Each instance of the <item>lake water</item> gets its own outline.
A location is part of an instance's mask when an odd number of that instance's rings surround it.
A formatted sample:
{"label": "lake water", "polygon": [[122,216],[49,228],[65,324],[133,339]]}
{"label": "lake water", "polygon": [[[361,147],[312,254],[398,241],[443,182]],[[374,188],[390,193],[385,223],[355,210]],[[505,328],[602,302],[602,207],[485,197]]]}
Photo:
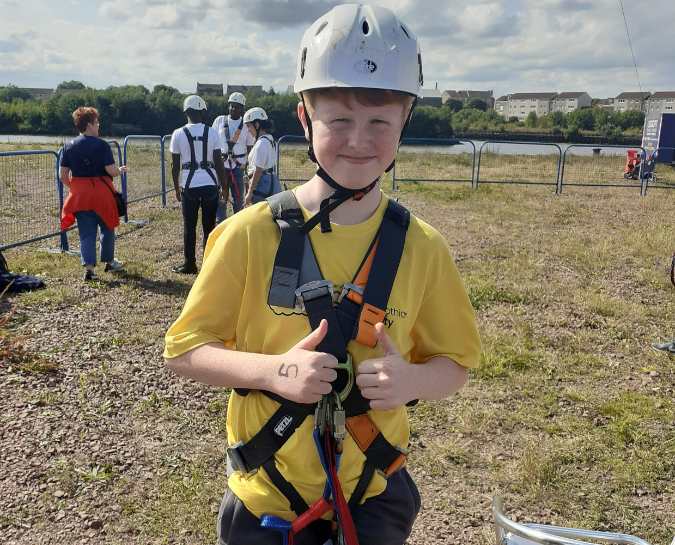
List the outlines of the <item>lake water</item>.
{"label": "lake water", "polygon": [[[545,143],[537,144],[513,142],[507,143],[488,143],[483,152],[512,155],[522,154],[535,155],[557,153],[555,146]],[[0,135],[0,144],[26,144],[26,149],[30,149],[30,144],[52,144],[58,148],[75,137],[71,135],[57,136],[33,135]],[[415,153],[445,153],[454,154],[470,152],[472,148],[469,144],[460,144],[453,146],[411,146],[405,145],[400,147],[401,151]],[[627,149],[631,149],[631,146],[621,146],[575,145],[572,152],[576,155],[593,155],[593,148],[601,148],[601,155],[625,155]],[[303,144],[291,143],[284,143],[283,148],[301,149],[307,146]],[[479,140],[473,140],[477,153],[484,141]],[[105,137],[106,140],[117,140],[121,144],[125,137]],[[565,143],[558,143],[563,152],[573,144]]]}

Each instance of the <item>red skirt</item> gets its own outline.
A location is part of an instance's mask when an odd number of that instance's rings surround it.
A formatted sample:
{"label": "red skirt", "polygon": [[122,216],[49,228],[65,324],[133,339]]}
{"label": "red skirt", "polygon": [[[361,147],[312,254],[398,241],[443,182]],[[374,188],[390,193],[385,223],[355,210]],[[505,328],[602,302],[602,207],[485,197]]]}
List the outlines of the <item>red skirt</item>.
{"label": "red skirt", "polygon": [[61,212],[61,229],[65,230],[76,222],[75,212],[92,211],[96,213],[107,227],[112,230],[119,225],[119,219],[116,202],[112,192],[114,188],[111,178],[100,176],[102,177],[75,177],[71,178],[70,190]]}

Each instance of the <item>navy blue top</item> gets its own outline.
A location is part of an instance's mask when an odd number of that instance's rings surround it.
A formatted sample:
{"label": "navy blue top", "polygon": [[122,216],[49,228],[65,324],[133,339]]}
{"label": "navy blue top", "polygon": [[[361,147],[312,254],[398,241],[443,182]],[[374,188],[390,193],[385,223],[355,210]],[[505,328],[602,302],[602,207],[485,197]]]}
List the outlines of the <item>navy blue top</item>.
{"label": "navy blue top", "polygon": [[108,176],[105,170],[105,166],[114,165],[114,161],[111,149],[107,142],[97,137],[81,135],[71,142],[65,145],[61,161],[61,166],[70,168],[73,177],[89,177]]}

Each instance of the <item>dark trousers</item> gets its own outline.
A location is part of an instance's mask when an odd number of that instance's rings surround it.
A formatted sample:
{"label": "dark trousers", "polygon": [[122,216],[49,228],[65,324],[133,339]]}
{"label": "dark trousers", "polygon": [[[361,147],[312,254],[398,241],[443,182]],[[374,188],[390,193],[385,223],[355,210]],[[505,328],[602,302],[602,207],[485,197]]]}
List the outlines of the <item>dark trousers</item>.
{"label": "dark trousers", "polygon": [[186,264],[194,264],[196,261],[195,253],[196,245],[196,231],[198,215],[200,207],[202,212],[203,244],[205,246],[208,236],[215,226],[216,220],[216,213],[218,205],[218,189],[213,185],[184,189],[182,193],[181,205],[182,209],[184,230],[184,255]]}
{"label": "dark trousers", "polygon": [[[364,545],[403,545],[411,532],[414,521],[421,507],[420,497],[417,487],[404,467],[389,477],[385,491],[381,494],[371,498],[352,510],[352,515],[357,531],[359,542]],[[217,526],[219,545],[282,545],[282,537],[280,533],[260,526],[260,520],[247,510],[243,504],[233,493],[227,490],[221,503]],[[295,536],[295,545],[323,545],[330,537],[330,523],[326,521],[317,521]]]}

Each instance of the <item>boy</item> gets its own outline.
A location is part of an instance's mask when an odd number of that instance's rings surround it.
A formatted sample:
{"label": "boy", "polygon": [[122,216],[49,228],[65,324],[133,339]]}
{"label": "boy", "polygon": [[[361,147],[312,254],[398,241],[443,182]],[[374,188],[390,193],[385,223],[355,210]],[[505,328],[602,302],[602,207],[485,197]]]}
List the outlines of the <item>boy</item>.
{"label": "boy", "polygon": [[[245,191],[243,175],[243,167],[246,163],[246,158],[255,142],[255,138],[244,127],[243,117],[246,100],[245,96],[239,92],[233,92],[228,99],[228,106],[229,116],[217,116],[212,125],[220,137],[221,149],[223,154],[226,177],[231,192],[234,214],[243,209]],[[216,218],[218,223],[224,220],[226,216],[227,197],[225,193],[224,198],[219,204]]]}
{"label": "boy", "polygon": [[[235,388],[228,406],[228,464],[232,470],[218,518],[219,544],[279,544],[283,520],[297,522],[290,532],[295,544],[322,545],[336,535],[322,504],[327,503],[338,519],[338,542],[368,545],[403,545],[421,505],[418,490],[404,466],[409,429],[405,405],[419,399],[442,399],[460,389],[466,381],[466,368],[478,366],[479,344],[473,311],[442,236],[381,193],[378,179],[393,163],[401,136],[422,82],[420,54],[415,36],[387,9],[353,4],[338,6],[315,22],[305,33],[300,50],[295,88],[301,99],[297,112],[308,140],[310,157],[318,164],[317,174],[293,192],[284,192],[227,220],[208,241],[208,256],[181,315],[167,333],[165,357],[171,370],[209,385]],[[337,469],[334,445],[341,454]],[[311,519],[303,530],[298,522]],[[353,385],[348,370],[356,375]]]}
{"label": "boy", "polygon": [[187,124],[173,131],[169,148],[172,155],[172,176],[177,200],[181,203],[184,231],[184,263],[172,268],[174,272],[182,274],[197,274],[197,269],[195,252],[197,219],[200,208],[202,212],[203,242],[205,246],[209,235],[215,226],[218,203],[218,186],[226,192],[226,182],[218,135],[214,129],[204,124],[207,107],[205,101],[197,95],[189,95],[184,101],[183,108],[187,118]]}

